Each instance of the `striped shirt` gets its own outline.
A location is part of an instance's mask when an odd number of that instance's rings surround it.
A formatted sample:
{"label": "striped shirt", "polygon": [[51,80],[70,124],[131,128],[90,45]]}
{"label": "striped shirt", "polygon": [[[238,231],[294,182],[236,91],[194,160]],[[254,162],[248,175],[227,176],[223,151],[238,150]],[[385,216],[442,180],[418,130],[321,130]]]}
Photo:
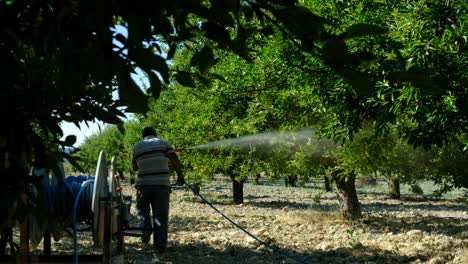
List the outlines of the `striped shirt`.
{"label": "striped shirt", "polygon": [[133,150],[132,160],[136,162],[138,169],[138,176],[135,182],[136,186],[145,185],[165,185],[169,186],[169,161],[166,155],[169,152],[174,151],[173,146],[166,140],[151,136],[147,136],[141,141],[134,145]]}

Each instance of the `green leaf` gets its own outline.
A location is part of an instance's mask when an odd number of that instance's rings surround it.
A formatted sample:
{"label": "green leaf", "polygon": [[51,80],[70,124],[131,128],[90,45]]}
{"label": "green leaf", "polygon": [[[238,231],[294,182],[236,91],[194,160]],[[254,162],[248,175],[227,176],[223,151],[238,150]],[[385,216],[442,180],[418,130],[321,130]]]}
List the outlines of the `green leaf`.
{"label": "green leaf", "polygon": [[159,98],[162,86],[161,87],[161,82],[155,73],[151,72],[147,72],[150,83],[151,87],[150,87],[152,95],[154,99],[158,99]]}
{"label": "green leaf", "polygon": [[117,79],[118,83],[118,92],[120,101],[128,107],[126,111],[128,112],[141,113],[146,113],[148,109],[148,102],[147,97],[139,87],[134,82],[130,75],[130,71],[129,67],[125,65],[121,58],[115,55],[113,63],[116,70]]}
{"label": "green leaf", "polygon": [[222,76],[218,74],[211,74],[213,77],[225,83],[227,83],[226,79]]}
{"label": "green leaf", "polygon": [[242,6],[241,9],[244,14],[245,19],[246,21],[250,21],[253,17],[253,15],[254,11],[253,11],[252,7],[248,6]]}
{"label": "green leaf", "polygon": [[135,48],[131,50],[130,57],[138,64],[136,65],[140,67],[148,73],[151,70],[155,70],[159,72],[165,82],[168,83],[169,81],[169,69],[167,65],[166,60],[160,56],[153,53],[149,50],[144,48]]}
{"label": "green leaf", "polygon": [[361,23],[359,23],[353,25],[346,30],[347,31],[338,36],[340,39],[344,40],[348,39],[361,37],[371,35],[375,35],[384,34],[388,32],[388,29],[384,27],[380,26]]}
{"label": "green leaf", "polygon": [[226,48],[230,47],[231,45],[231,41],[229,33],[221,26],[213,22],[208,21],[202,24],[202,28],[205,32],[206,37],[215,41],[222,46]]}
{"label": "green leaf", "polygon": [[377,60],[377,56],[376,58],[375,54],[368,52],[357,52],[352,55],[355,59],[356,66],[357,65],[365,66],[375,63]]}
{"label": "green leaf", "polygon": [[352,64],[354,59],[352,55],[349,51],[344,41],[332,40],[328,40],[324,46],[323,45],[322,51],[324,55],[327,59],[326,63],[333,68],[336,68],[341,66],[344,64],[348,64],[346,65]]}
{"label": "green leaf", "polygon": [[177,82],[184,86],[191,87],[195,87],[196,85],[192,75],[189,72],[179,71],[175,74],[175,80],[176,78]]}
{"label": "green leaf", "polygon": [[68,155],[64,157],[71,163],[69,164],[71,164],[77,169],[81,171],[83,171],[83,169],[80,164],[79,161],[83,161],[82,160],[81,158],[77,156]]}
{"label": "green leaf", "polygon": [[201,73],[206,73],[209,69],[209,68],[213,66],[217,63],[218,59],[214,57],[212,48],[208,46],[204,46],[200,51],[195,52],[193,56],[190,61],[190,65],[198,68]]}
{"label": "green leaf", "polygon": [[210,11],[210,19],[211,17],[212,21],[216,21],[216,22],[224,27],[229,27],[233,28],[235,27],[235,23],[233,18],[232,16],[227,10],[218,8],[211,8]]}
{"label": "green leaf", "polygon": [[160,54],[164,53],[163,52],[160,46],[160,45],[157,44],[157,43],[153,43],[152,42],[151,47],[154,49],[149,52],[154,53],[156,53],[156,51]]}
{"label": "green leaf", "polygon": [[304,45],[308,46],[312,46],[313,42],[319,40],[324,30],[322,25],[329,22],[329,21],[313,13],[306,8],[299,6],[292,6],[294,7],[282,8],[271,8],[271,12],[280,20],[289,31],[302,41]]}
{"label": "green leaf", "polygon": [[116,108],[111,107],[107,109],[109,113],[114,114],[112,115],[119,116],[125,118],[127,118],[127,116],[121,111]]}
{"label": "green leaf", "polygon": [[125,133],[125,127],[123,121],[122,123],[118,123],[117,126],[118,129],[121,134],[124,135]]}
{"label": "green leaf", "polygon": [[434,83],[434,82],[430,77],[424,70],[414,67],[404,71],[394,72],[389,75],[389,79],[393,82],[398,84],[405,83],[410,83],[416,87],[421,88],[423,93],[430,94],[440,94],[445,91],[440,87]]}
{"label": "green leaf", "polygon": [[369,81],[369,77],[362,73],[354,70],[346,69],[342,69],[337,72],[351,85],[358,95],[363,96],[368,96],[372,94],[374,86],[374,84],[370,79]]}
{"label": "green leaf", "polygon": [[79,152],[81,149],[77,147],[73,147],[75,148],[72,148],[70,154],[74,154]]}
{"label": "green leaf", "polygon": [[112,112],[107,111],[101,107],[97,105],[91,105],[93,106],[88,106],[90,107],[89,111],[92,115],[94,117],[99,119],[100,120],[106,122],[104,123],[115,124],[120,123],[121,121],[115,113],[110,113]]}
{"label": "green leaf", "polygon": [[296,0],[269,0],[269,2],[279,5],[281,5],[285,7],[291,7],[297,5],[298,1]]}
{"label": "green leaf", "polygon": [[49,130],[52,134],[56,134],[60,136],[58,137],[62,137],[63,136],[63,132],[60,126],[53,120],[47,120],[45,126],[46,124],[47,130]]}
{"label": "green leaf", "polygon": [[164,34],[168,35],[172,35],[174,33],[174,29],[172,24],[169,18],[164,18],[162,22],[161,29],[163,30]]}
{"label": "green leaf", "polygon": [[208,86],[210,84],[210,80],[202,75],[196,75],[197,78],[199,82],[206,86]]}
{"label": "green leaf", "polygon": [[169,45],[169,50],[166,57],[166,60],[171,60],[174,56],[177,49],[177,45],[173,43]]}
{"label": "green leaf", "polygon": [[74,135],[70,135],[66,137],[64,143],[65,146],[73,146],[74,143],[75,145],[76,141],[76,136]]}
{"label": "green leaf", "polygon": [[130,46],[140,46],[145,37],[150,32],[150,24],[145,21],[143,16],[139,16],[135,14],[133,14],[128,16],[127,20],[128,28],[128,38],[127,40]]}
{"label": "green leaf", "polygon": [[256,16],[260,23],[261,24],[265,23],[264,22],[264,16],[265,16],[263,12],[258,8],[253,8],[253,10]]}
{"label": "green leaf", "polygon": [[120,42],[124,45],[126,45],[127,40],[123,35],[119,33],[120,34],[116,34],[114,38]]}
{"label": "green leaf", "polygon": [[212,6],[216,8],[221,9],[228,11],[236,11],[239,7],[240,5],[239,0],[223,0],[219,1],[211,1]]}
{"label": "green leaf", "polygon": [[266,26],[264,27],[259,31],[263,34],[267,36],[273,35],[274,33],[274,28],[271,26]]}

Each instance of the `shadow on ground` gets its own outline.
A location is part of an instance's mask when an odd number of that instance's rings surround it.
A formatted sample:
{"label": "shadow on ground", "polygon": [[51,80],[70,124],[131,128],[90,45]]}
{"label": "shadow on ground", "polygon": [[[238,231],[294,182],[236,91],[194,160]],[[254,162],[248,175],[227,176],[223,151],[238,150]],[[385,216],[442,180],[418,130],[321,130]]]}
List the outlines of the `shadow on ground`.
{"label": "shadow on ground", "polygon": [[[169,228],[172,229],[172,228],[178,232],[181,231],[192,231],[196,230],[201,226],[209,226],[213,228],[214,229],[216,229],[218,224],[220,223],[224,223],[226,222],[222,219],[218,219],[212,220],[208,218],[204,217],[199,217],[195,218],[189,217],[183,217],[171,216],[169,220]],[[168,231],[171,232],[171,230]]]}
{"label": "shadow on ground", "polygon": [[162,254],[152,253],[153,249],[149,244],[142,247],[133,247],[130,245],[127,249],[127,255],[130,263],[141,264],[148,263],[229,263],[302,263],[331,263],[377,263],[381,264],[390,263],[411,263],[419,259],[424,261],[428,258],[424,256],[400,256],[393,253],[363,246],[354,249],[348,248],[339,248],[326,251],[316,250],[318,251],[290,252],[282,251],[283,255],[267,249],[257,250],[249,248],[234,246],[225,246],[221,249],[212,246],[204,243],[184,244],[172,243],[166,252]]}
{"label": "shadow on ground", "polygon": [[374,233],[382,233],[393,232],[394,234],[405,233],[411,230],[419,230],[433,234],[441,234],[449,236],[455,236],[466,235],[467,233],[468,220],[461,218],[454,218],[430,216],[399,217],[395,217],[388,215],[384,215],[380,216],[371,216],[364,222],[370,229]]}
{"label": "shadow on ground", "polygon": [[314,204],[297,202],[281,201],[248,201],[247,205],[261,208],[276,209],[281,209],[285,208],[294,209],[308,209],[320,211],[329,212],[338,210],[338,205],[336,204]]}
{"label": "shadow on ground", "polygon": [[407,201],[403,201],[399,204],[390,204],[382,202],[375,202],[362,204],[363,211],[399,211],[397,212],[406,211],[413,211],[417,210],[422,211],[441,211],[439,212],[449,211],[458,212],[456,211],[463,212],[468,211],[468,206],[461,204],[438,204],[436,203],[432,204],[428,204],[430,201],[423,200],[422,202],[429,202],[424,204],[420,203],[408,203]]}

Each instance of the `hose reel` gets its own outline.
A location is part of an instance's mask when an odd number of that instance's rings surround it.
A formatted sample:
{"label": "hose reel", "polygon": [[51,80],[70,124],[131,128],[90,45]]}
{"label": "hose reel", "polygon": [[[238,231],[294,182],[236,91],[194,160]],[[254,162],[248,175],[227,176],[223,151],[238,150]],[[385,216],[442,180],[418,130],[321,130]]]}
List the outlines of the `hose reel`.
{"label": "hose reel", "polygon": [[[78,177],[70,176],[65,180],[64,174],[50,179],[48,175],[41,170],[32,169],[34,175],[40,176],[44,177],[45,188],[44,192],[46,204],[54,201],[62,207],[67,208],[73,208],[73,215],[75,247],[75,256],[76,254],[76,226],[77,212],[85,211],[89,212],[85,218],[89,218],[93,237],[94,246],[103,250],[102,260],[104,264],[110,261],[113,247],[113,241],[116,241],[116,254],[123,253],[124,238],[123,231],[129,221],[131,204],[131,199],[124,199],[117,172],[115,157],[112,157],[109,168],[106,160],[105,153],[101,150],[98,160],[95,174],[93,179],[84,181]],[[37,218],[31,217],[30,221],[28,242],[37,245],[48,230],[52,232],[56,241],[60,239],[60,236],[56,237],[53,231],[55,227],[48,225],[53,222],[60,222],[52,218],[51,222],[47,220],[43,221]],[[65,204],[64,200],[74,200],[71,206]],[[67,183],[80,180],[80,183]],[[62,212],[57,211],[54,217]],[[36,171],[40,171],[42,174],[34,173]],[[52,204],[50,208],[58,207]],[[51,190],[55,191],[52,193],[46,193]],[[79,204],[83,200],[88,201]],[[66,214],[71,213],[67,210]],[[66,180],[70,177],[70,181]]]}
{"label": "hose reel", "polygon": [[95,247],[103,247],[104,251],[108,248],[113,238],[116,240],[119,248],[119,243],[123,248],[123,233],[124,225],[128,223],[130,214],[131,200],[123,199],[121,191],[122,189],[118,177],[115,157],[112,158],[110,164],[110,170],[107,170],[105,154],[101,151],[96,168],[95,181],[93,192],[92,206],[93,216],[93,239]]}

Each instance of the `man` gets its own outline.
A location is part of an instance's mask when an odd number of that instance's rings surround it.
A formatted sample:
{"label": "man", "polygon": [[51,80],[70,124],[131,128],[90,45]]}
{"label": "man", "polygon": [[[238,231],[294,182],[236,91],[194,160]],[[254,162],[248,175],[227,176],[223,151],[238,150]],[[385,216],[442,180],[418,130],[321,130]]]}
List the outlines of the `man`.
{"label": "man", "polygon": [[[163,253],[166,249],[168,224],[170,186],[169,160],[177,173],[177,185],[183,185],[185,181],[181,164],[175,151],[171,144],[166,140],[158,138],[154,127],[149,126],[142,129],[142,136],[143,140],[134,145],[132,158],[133,168],[138,171],[135,183],[137,190],[137,214],[140,222],[144,230],[142,240],[143,243],[149,243],[151,234],[150,230],[154,230],[153,239],[153,244],[155,248],[159,253]],[[153,217],[152,222],[150,216],[151,210]]]}

